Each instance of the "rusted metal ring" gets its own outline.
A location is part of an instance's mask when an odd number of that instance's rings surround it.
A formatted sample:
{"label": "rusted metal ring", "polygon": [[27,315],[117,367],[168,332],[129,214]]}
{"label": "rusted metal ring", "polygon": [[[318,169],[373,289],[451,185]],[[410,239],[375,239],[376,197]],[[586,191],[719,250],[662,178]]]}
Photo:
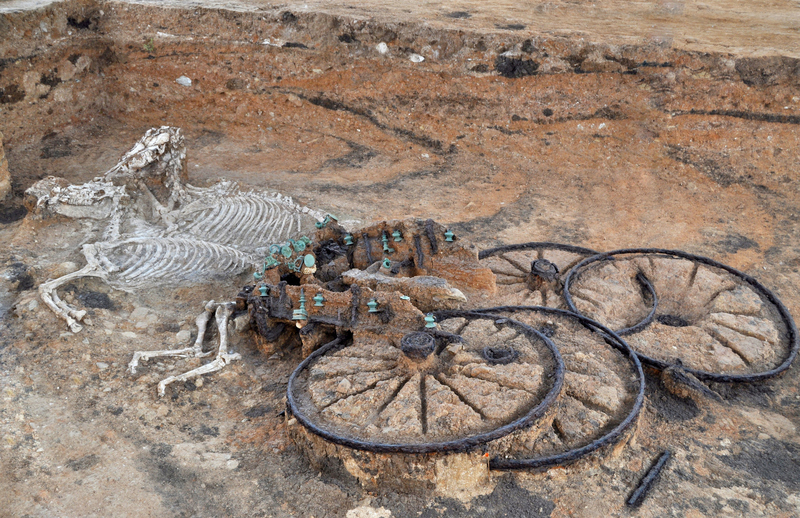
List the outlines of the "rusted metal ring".
{"label": "rusted metal ring", "polygon": [[482,355],[491,365],[504,365],[509,364],[519,358],[519,352],[511,347],[504,348],[490,347],[486,346],[482,351]]}
{"label": "rusted metal ring", "polygon": [[409,358],[417,360],[423,360],[433,353],[436,347],[434,336],[424,332],[412,332],[403,336],[401,340],[401,350]]}
{"label": "rusted metal ring", "polygon": [[546,313],[575,319],[588,328],[597,331],[609,345],[620,351],[633,365],[637,377],[638,385],[637,395],[629,413],[620,423],[605,435],[586,445],[560,454],[543,457],[518,459],[501,458],[497,457],[490,460],[489,467],[497,470],[542,469],[571,463],[603,447],[616,443],[635,422],[641,410],[644,399],[645,379],[641,363],[637,355],[627,343],[616,333],[599,323],[589,318],[576,313],[560,309],[536,306],[502,306],[481,309],[476,311],[494,314],[505,312],[515,312],[522,311]]}
{"label": "rusted metal ring", "polygon": [[[491,430],[463,438],[439,442],[410,444],[373,442],[340,435],[315,424],[311,418],[305,413],[295,397],[295,393],[299,375],[323,355],[346,346],[348,341],[341,336],[313,352],[294,370],[289,379],[287,389],[287,410],[302,425],[309,431],[330,442],[350,448],[379,453],[395,453],[414,454],[443,452],[460,452],[467,451],[516,431],[530,426],[544,415],[560,393],[564,382],[565,365],[557,348],[551,340],[532,327],[512,319],[505,319],[504,324],[514,327],[528,337],[541,341],[552,355],[554,366],[553,371],[546,377],[553,383],[541,401],[524,415],[511,422]],[[487,319],[499,320],[505,317],[472,311],[434,312],[438,319],[444,318]]]}
{"label": "rusted metal ring", "polygon": [[[566,276],[563,293],[568,306],[572,311],[579,313],[569,291],[570,285],[580,274],[582,269],[592,263],[605,260],[613,260],[615,256],[626,254],[652,254],[675,257],[685,259],[723,270],[740,279],[756,290],[774,306],[786,328],[789,344],[789,351],[786,357],[777,367],[763,372],[751,374],[722,374],[695,369],[680,365],[681,369],[702,380],[716,382],[753,382],[771,378],[787,370],[796,357],[800,348],[800,342],[796,325],[788,310],[776,295],[754,278],[731,267],[709,258],[681,251],[655,248],[629,248],[602,253],[586,258],[571,269]],[[636,354],[642,362],[659,370],[663,370],[677,365],[636,352]],[[635,328],[643,322],[631,327]]]}

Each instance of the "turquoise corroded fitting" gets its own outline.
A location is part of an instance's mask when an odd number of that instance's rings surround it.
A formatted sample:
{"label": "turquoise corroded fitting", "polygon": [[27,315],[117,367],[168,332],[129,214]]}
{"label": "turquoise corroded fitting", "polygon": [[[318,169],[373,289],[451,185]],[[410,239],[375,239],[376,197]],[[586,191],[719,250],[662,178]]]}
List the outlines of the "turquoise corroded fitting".
{"label": "turquoise corroded fitting", "polygon": [[387,269],[391,268],[391,264],[392,264],[391,260],[387,258],[384,258],[382,264],[383,268]]}
{"label": "turquoise corroded fitting", "polygon": [[349,246],[354,244],[353,240],[353,236],[350,234],[346,234],[344,237],[344,244]]}
{"label": "turquoise corroded fitting", "polygon": [[333,221],[337,221],[338,223],[338,218],[329,214],[327,214],[323,220],[324,221],[319,222],[319,221],[315,223],[315,226],[319,229],[325,228],[329,222]]}
{"label": "turquoise corroded fitting", "polygon": [[259,290],[260,296],[264,297],[267,296],[267,286],[265,285],[261,285],[259,288]]}
{"label": "turquoise corroded fitting", "polygon": [[430,313],[429,313],[424,317],[425,323],[426,321],[425,327],[428,328],[435,328],[436,326],[435,320],[434,316]]}
{"label": "turquoise corroded fitting", "polygon": [[371,313],[376,313],[379,311],[377,310],[378,302],[374,298],[369,301],[368,301],[367,305],[369,309],[368,312]]}
{"label": "turquoise corroded fitting", "polygon": [[445,241],[448,242],[453,242],[454,240],[454,233],[448,229],[445,233]]}
{"label": "turquoise corroded fitting", "polygon": [[302,240],[298,240],[293,243],[293,247],[296,252],[301,252],[305,250],[306,248],[306,243]]}
{"label": "turquoise corroded fitting", "polygon": [[298,256],[295,260],[291,262],[291,266],[292,270],[299,273],[302,269],[304,262],[304,256]]}
{"label": "turquoise corroded fitting", "polygon": [[265,265],[265,270],[273,268],[279,266],[279,261],[274,258],[275,257],[270,256],[266,258]]}
{"label": "turquoise corroded fitting", "polygon": [[400,298],[402,300],[406,300],[406,301],[410,300],[410,297],[406,295],[401,295]]}
{"label": "turquoise corroded fitting", "polygon": [[310,254],[306,254],[303,260],[303,263],[305,267],[310,268],[314,266],[315,264],[315,257]]}
{"label": "turquoise corroded fitting", "polygon": [[253,275],[254,279],[258,280],[262,279],[263,275],[263,274],[258,272],[254,272]]}
{"label": "turquoise corroded fitting", "polygon": [[307,320],[308,314],[305,306],[306,300],[304,293],[304,289],[301,288],[299,301],[300,307],[293,312],[292,320],[298,321],[299,320]]}
{"label": "turquoise corroded fitting", "polygon": [[395,242],[401,242],[402,240],[402,235],[400,231],[396,230],[392,232],[392,235]]}
{"label": "turquoise corroded fitting", "polygon": [[287,243],[286,245],[281,248],[281,254],[286,258],[290,258],[293,254],[293,248],[291,244]]}
{"label": "turquoise corroded fitting", "polygon": [[390,253],[394,252],[394,249],[389,247],[388,242],[388,236],[386,232],[384,231],[381,238],[383,245],[383,251],[386,253]]}
{"label": "turquoise corroded fitting", "polygon": [[313,298],[315,307],[322,307],[324,306],[324,302],[325,300],[321,292],[318,292]]}

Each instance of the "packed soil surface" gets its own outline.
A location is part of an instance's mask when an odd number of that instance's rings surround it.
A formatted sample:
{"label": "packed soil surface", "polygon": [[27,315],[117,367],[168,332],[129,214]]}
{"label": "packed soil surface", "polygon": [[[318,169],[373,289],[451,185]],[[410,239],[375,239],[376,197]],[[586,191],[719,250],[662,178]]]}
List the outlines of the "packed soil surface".
{"label": "packed soil surface", "polygon": [[[559,241],[603,251],[626,247],[681,249],[715,259],[753,276],[775,292],[793,315],[800,314],[800,134],[800,61],[796,58],[798,21],[789,2],[731,3],[540,2],[521,5],[504,2],[385,6],[376,2],[328,3],[195,2],[190,6],[124,2],[21,2],[0,2],[0,126],[13,190],[0,209],[0,494],[5,495],[0,516],[555,516],[798,516],[800,510],[800,387],[795,366],[778,378],[751,384],[710,384],[720,400],[695,390],[670,392],[657,373],[648,373],[645,405],[635,431],[621,446],[575,464],[542,472],[490,473],[485,484],[470,495],[439,490],[366,489],[343,469],[315,470],[289,437],[283,415],[287,378],[301,360],[300,350],[285,349],[269,357],[258,352],[247,334],[235,336],[233,348],[244,356],[219,373],[170,387],[164,399],[155,394],[158,380],[203,364],[201,359],[153,361],[131,375],[125,370],[133,351],[174,347],[196,335],[194,320],[207,300],[232,300],[247,276],[167,290],[114,291],[100,281],[82,280],[61,289],[62,298],[89,311],[90,324],[75,335],[38,299],[37,285],[85,264],[79,247],[99,239],[100,222],[26,216],[23,191],[47,174],[82,183],[106,172],[151,126],[181,126],[186,139],[191,184],[206,185],[223,176],[248,187],[280,192],[309,207],[361,222],[408,216],[436,219],[480,249],[527,241]],[[631,510],[624,503],[664,449],[674,455],[640,508]]]}

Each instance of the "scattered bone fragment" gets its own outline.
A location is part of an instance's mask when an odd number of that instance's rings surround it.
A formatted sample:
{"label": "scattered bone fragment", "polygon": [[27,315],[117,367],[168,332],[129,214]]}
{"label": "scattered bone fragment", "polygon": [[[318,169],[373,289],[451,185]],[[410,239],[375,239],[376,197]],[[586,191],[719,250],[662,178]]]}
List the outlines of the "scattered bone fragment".
{"label": "scattered bone fragment", "polygon": [[163,357],[200,358],[210,355],[211,352],[202,352],[202,341],[208,321],[213,311],[219,333],[219,344],[214,360],[197,368],[176,376],[169,376],[158,383],[158,395],[163,397],[169,384],[176,382],[189,380],[199,376],[220,370],[232,361],[241,358],[241,354],[228,352],[228,322],[235,306],[233,302],[216,303],[212,300],[207,303],[204,312],[197,317],[198,337],[193,346],[180,349],[153,351],[137,351],[128,366],[130,372],[135,373],[140,361],[147,361],[154,358]]}

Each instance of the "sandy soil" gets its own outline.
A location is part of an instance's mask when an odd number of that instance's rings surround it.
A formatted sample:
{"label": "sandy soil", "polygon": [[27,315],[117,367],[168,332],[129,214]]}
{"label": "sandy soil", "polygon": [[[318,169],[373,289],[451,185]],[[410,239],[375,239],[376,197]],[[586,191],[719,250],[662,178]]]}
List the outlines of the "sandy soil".
{"label": "sandy soil", "polygon": [[[756,385],[714,386],[725,402],[673,396],[656,377],[649,378],[646,404],[635,435],[623,448],[583,463],[542,473],[494,474],[485,495],[462,501],[447,493],[368,491],[342,472],[315,472],[292,443],[280,416],[287,377],[300,358],[296,350],[264,358],[244,339],[235,347],[245,358],[219,374],[172,389],[164,400],[155,395],[157,380],[197,365],[199,361],[163,361],[129,376],[124,368],[134,350],[176,345],[179,331],[191,331],[203,300],[233,297],[246,279],[128,294],[88,281],[67,288],[77,303],[109,299],[91,310],[92,325],[74,335],[37,299],[35,286],[82,259],[79,245],[94,239],[97,224],[83,221],[22,219],[21,192],[49,173],[80,183],[106,171],[149,127],[166,124],[185,128],[191,180],[201,184],[222,177],[287,194],[310,206],[361,222],[412,215],[435,218],[482,247],[532,240],[561,241],[603,250],[632,246],[675,248],[712,257],[760,278],[797,315],[800,308],[798,260],[800,78],[792,44],[798,25],[783,1],[744,8],[723,1],[689,5],[624,3],[430,4],[417,8],[307,3],[308,9],[241,2],[236,11],[202,7],[171,9],[120,2],[51,4],[37,11],[9,12],[23,2],[0,2],[0,74],[0,124],[15,196],[4,202],[0,227],[1,424],[0,491],[10,497],[0,516],[379,516],[380,507],[396,516],[626,516],[794,516],[800,513],[800,393],[794,367],[783,377]],[[676,455],[640,511],[628,511],[623,502],[664,448]],[[194,81],[189,88],[174,82],[182,74]]]}

